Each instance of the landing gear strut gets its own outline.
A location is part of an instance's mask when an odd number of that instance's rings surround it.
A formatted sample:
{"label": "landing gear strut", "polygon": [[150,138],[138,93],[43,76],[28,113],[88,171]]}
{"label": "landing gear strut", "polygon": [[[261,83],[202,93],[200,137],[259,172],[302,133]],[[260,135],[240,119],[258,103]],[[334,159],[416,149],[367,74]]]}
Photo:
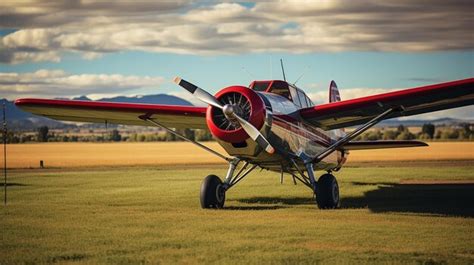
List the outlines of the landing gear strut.
{"label": "landing gear strut", "polygon": [[307,176],[304,173],[299,167],[297,163],[293,160],[291,160],[297,172],[299,173],[300,177],[293,174],[293,177],[298,180],[304,184],[312,190],[316,198],[316,203],[320,209],[334,209],[340,207],[339,187],[336,178],[330,173],[324,174],[316,181],[314,174],[313,164],[311,162],[305,163],[305,165]]}
{"label": "landing gear strut", "polygon": [[202,208],[213,208],[218,209],[223,208],[225,201],[225,197],[226,193],[230,188],[238,183],[252,171],[258,166],[253,164],[251,167],[247,168],[249,166],[249,162],[245,162],[245,163],[236,174],[234,174],[237,167],[242,160],[235,158],[229,161],[229,168],[224,182],[222,182],[220,178],[214,175],[210,175],[205,178],[202,183],[201,188],[200,200]]}

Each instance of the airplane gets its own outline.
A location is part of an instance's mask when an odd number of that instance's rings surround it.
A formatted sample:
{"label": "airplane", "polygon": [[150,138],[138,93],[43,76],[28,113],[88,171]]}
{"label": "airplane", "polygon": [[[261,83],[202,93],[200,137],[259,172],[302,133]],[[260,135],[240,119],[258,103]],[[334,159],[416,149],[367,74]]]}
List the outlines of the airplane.
{"label": "airplane", "polygon": [[[25,111],[57,120],[151,126],[160,127],[182,139],[192,143],[228,162],[228,169],[223,181],[217,175],[208,175],[202,182],[200,193],[201,208],[223,209],[227,192],[256,168],[266,169],[280,173],[280,179],[282,183],[284,174],[289,174],[295,184],[299,181],[309,188],[314,196],[316,205],[321,209],[332,209],[340,207],[339,185],[333,173],[339,171],[347,160],[350,150],[428,146],[425,142],[396,140],[376,141],[353,141],[356,137],[383,120],[400,117],[471,105],[474,103],[474,78],[459,80],[342,101],[335,81],[331,82],[329,88],[329,103],[315,105],[303,90],[286,81],[283,70],[284,80],[266,80],[254,81],[248,86],[233,85],[223,88],[214,95],[186,80],[176,76],[174,82],[208,105],[207,107],[120,103],[70,100],[62,100],[27,98],[17,99],[14,104]],[[176,130],[181,128],[208,129],[228,155],[224,155],[211,149],[192,139],[187,138]],[[345,134],[344,127],[359,126],[354,130]],[[316,170],[325,172],[317,179],[315,175]]]}

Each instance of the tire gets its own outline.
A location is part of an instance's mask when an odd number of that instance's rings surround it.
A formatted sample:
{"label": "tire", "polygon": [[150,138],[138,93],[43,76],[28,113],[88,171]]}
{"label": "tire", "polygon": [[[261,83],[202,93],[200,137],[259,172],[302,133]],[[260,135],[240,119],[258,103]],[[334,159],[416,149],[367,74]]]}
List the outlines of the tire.
{"label": "tire", "polygon": [[214,175],[208,175],[203,181],[201,187],[200,195],[200,199],[201,207],[205,209],[214,208],[218,209],[224,207],[225,197],[225,189],[220,178]]}
{"label": "tire", "polygon": [[336,179],[333,175],[328,173],[321,176],[318,180],[316,190],[316,200],[317,204],[320,209],[332,209],[339,208],[340,205],[339,190],[338,184]]}

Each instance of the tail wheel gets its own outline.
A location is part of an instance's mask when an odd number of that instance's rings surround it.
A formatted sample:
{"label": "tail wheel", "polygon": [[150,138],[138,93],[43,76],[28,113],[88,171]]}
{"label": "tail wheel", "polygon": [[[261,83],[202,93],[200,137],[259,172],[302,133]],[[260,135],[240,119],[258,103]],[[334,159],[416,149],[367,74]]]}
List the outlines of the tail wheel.
{"label": "tail wheel", "polygon": [[336,179],[333,175],[328,173],[321,176],[318,180],[316,190],[316,199],[319,209],[332,209],[340,207],[339,189],[338,184]]}
{"label": "tail wheel", "polygon": [[201,207],[204,208],[221,208],[224,206],[225,198],[225,188],[220,178],[214,175],[208,175],[203,181],[201,187],[200,197]]}

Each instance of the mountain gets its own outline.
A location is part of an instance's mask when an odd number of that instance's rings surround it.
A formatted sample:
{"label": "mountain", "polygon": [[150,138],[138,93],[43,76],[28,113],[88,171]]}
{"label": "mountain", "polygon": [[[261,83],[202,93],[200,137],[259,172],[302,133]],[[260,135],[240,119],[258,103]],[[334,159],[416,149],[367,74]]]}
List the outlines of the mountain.
{"label": "mountain", "polygon": [[[18,130],[30,130],[35,129],[41,126],[47,126],[51,128],[65,128],[76,127],[72,124],[69,124],[35,115],[23,111],[14,105],[13,101],[9,101],[2,98],[0,104],[6,103],[6,112],[8,127],[9,129]],[[155,95],[151,95],[128,97],[122,96],[100,99],[97,101],[139,103],[175,105],[193,106],[191,103],[183,99],[174,96],[163,94],[159,94]],[[85,96],[81,96],[72,99],[77,100],[82,100],[88,101],[92,100]]]}
{"label": "mountain", "polygon": [[110,98],[104,98],[97,100],[100,101],[115,102],[138,103],[160,104],[171,105],[178,105],[191,106],[193,105],[189,102],[185,100],[175,96],[163,94],[158,94],[156,95],[150,95],[130,97],[121,96]]}

